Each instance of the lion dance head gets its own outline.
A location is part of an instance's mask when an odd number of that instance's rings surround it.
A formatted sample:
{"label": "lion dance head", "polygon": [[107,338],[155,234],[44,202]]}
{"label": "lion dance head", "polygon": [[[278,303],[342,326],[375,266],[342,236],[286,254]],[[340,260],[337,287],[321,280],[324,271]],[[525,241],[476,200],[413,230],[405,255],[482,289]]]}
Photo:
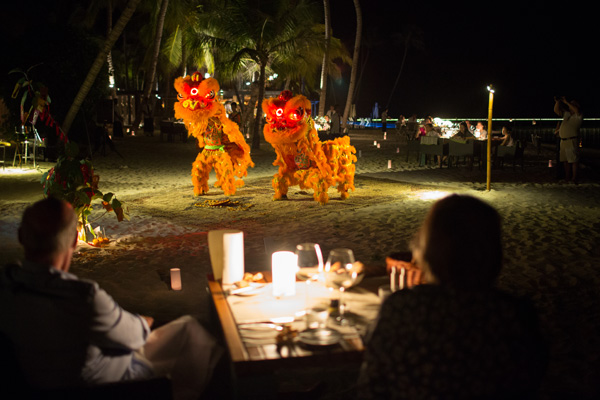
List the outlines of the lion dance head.
{"label": "lion dance head", "polygon": [[175,81],[174,86],[178,93],[178,102],[174,103],[175,118],[181,119],[188,124],[193,124],[197,127],[188,132],[196,137],[204,133],[207,122],[210,118],[224,112],[224,107],[218,100],[218,95],[220,88],[218,81],[213,78],[208,78],[204,79],[198,71],[190,75],[183,77],[178,77]]}
{"label": "lion dance head", "polygon": [[265,140],[272,144],[279,144],[292,142],[296,142],[307,135],[312,126],[311,113],[311,103],[307,98],[301,95],[293,97],[292,92],[284,90],[278,97],[267,99],[262,104],[262,108],[266,116],[266,123],[264,129]]}

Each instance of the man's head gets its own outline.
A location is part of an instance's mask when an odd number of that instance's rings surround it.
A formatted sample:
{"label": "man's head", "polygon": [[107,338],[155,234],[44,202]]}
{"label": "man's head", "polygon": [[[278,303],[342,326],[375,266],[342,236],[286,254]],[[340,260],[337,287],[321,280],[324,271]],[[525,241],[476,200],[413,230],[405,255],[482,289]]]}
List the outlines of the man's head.
{"label": "man's head", "polygon": [[237,104],[236,102],[232,102],[231,104],[231,108],[233,112],[237,111]]}
{"label": "man's head", "polygon": [[71,256],[77,242],[77,217],[71,205],[67,202],[50,197],[35,203],[27,208],[24,212],[18,234],[20,243],[24,246],[25,258],[32,261],[51,265],[57,268],[67,271],[70,265]]}
{"label": "man's head", "polygon": [[484,130],[485,128],[482,122],[477,122],[476,129],[480,131]]}
{"label": "man's head", "polygon": [[451,195],[435,203],[430,210],[413,243],[413,253],[416,261],[424,272],[428,281],[465,289],[480,289],[492,286],[500,272],[502,263],[501,224],[499,215],[495,209],[482,201],[470,196],[458,195]]}

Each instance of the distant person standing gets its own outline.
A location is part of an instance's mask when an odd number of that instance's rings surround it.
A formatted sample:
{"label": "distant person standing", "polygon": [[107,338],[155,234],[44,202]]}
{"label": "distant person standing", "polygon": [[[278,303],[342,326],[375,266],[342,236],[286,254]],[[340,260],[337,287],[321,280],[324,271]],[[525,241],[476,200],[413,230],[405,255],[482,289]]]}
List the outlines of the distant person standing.
{"label": "distant person standing", "polygon": [[330,119],[330,136],[334,138],[340,136],[341,122],[340,116],[338,112],[337,111],[337,105],[333,106],[332,106],[331,110]]}
{"label": "distant person standing", "polygon": [[381,117],[382,127],[382,131],[385,135],[386,132],[387,124],[388,113],[388,109],[387,108],[382,112]]}
{"label": "distant person standing", "polygon": [[231,112],[229,116],[229,119],[236,123],[240,128],[242,125],[241,113],[238,109],[237,104],[236,102],[232,102],[231,105]]}
{"label": "distant person standing", "polygon": [[372,120],[380,118],[379,117],[379,106],[377,102],[375,102],[375,103],[372,110],[372,116],[371,114]]}
{"label": "distant person standing", "polygon": [[555,101],[554,112],[563,119],[558,130],[558,135],[560,138],[560,160],[564,165],[566,181],[571,181],[577,185],[578,181],[579,147],[579,130],[583,121],[583,117],[579,103],[573,100],[569,102],[564,97],[555,97]]}

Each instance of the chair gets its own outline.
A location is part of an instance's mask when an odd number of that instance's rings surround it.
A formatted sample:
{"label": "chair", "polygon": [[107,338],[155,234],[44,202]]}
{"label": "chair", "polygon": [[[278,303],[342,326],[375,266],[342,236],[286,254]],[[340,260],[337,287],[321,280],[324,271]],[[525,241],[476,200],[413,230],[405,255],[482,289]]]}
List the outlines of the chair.
{"label": "chair", "polygon": [[50,399],[73,400],[77,399],[98,400],[102,399],[121,400],[136,400],[161,399],[167,400],[172,398],[171,381],[164,377],[158,377],[146,380],[117,382],[100,384],[89,386],[77,386],[54,389],[40,389],[32,387],[27,381],[26,376],[19,366],[13,343],[5,333],[0,332],[0,372],[0,398],[14,399]]}
{"label": "chair", "polygon": [[458,166],[459,158],[464,157],[465,159],[469,158],[469,167],[471,170],[477,155],[478,161],[478,165],[480,169],[481,164],[479,144],[474,140],[468,140],[464,142],[463,141],[449,140],[448,157],[449,155],[448,163],[448,167],[450,168],[454,159],[456,159],[456,166]]}
{"label": "chair", "polygon": [[174,126],[172,122],[170,121],[164,120],[160,122],[160,138],[159,136],[160,141],[163,141],[163,136],[166,135],[168,143],[169,142],[173,142]]}
{"label": "chair", "polygon": [[407,143],[407,149],[406,160],[408,163],[410,153],[413,152],[417,154],[417,161],[418,161],[420,153],[420,140],[414,139],[412,140],[408,140]]}
{"label": "chair", "polygon": [[175,135],[179,135],[181,141],[183,142],[187,142],[188,136],[188,132],[184,123],[176,122],[175,121],[172,125],[173,134]]}
{"label": "chair", "polygon": [[514,146],[498,146],[496,157],[498,161],[501,168],[503,168],[505,159],[512,160],[513,168],[514,171],[517,161],[520,161],[521,169],[524,170],[524,152],[526,144],[518,140]]}
{"label": "chair", "polygon": [[5,170],[6,160],[6,147],[10,147],[12,143],[8,142],[0,141],[0,147],[1,147],[3,151],[3,155],[2,162],[3,170]]}
{"label": "chair", "polygon": [[[444,143],[443,139],[435,137],[431,137],[423,136],[419,145],[420,153],[426,156],[433,155],[441,157],[448,155],[448,143]],[[441,169],[442,163],[440,162],[439,166]]]}

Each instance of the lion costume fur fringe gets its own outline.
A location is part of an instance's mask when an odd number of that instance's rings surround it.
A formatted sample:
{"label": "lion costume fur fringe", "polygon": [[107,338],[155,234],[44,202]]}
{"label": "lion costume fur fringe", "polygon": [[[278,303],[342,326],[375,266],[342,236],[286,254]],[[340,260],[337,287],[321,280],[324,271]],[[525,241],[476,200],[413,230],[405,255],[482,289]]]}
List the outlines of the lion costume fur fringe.
{"label": "lion costume fur fringe", "polygon": [[175,118],[182,119],[188,131],[188,136],[194,136],[201,150],[193,164],[191,173],[195,196],[208,193],[208,182],[210,170],[214,168],[217,180],[213,186],[221,187],[225,195],[235,195],[236,189],[244,185],[242,178],[247,176],[247,167],[255,167],[250,157],[250,150],[237,124],[227,118],[225,108],[218,100],[219,84],[217,80],[213,78],[203,79],[198,72],[190,76],[178,77],[173,84],[178,93],[178,102],[174,103]]}
{"label": "lion costume fur fringe", "polygon": [[350,190],[354,191],[354,180],[356,156],[356,149],[350,145],[350,138],[346,136],[323,142],[320,141],[312,119],[310,115],[310,101],[302,95],[292,96],[291,92],[283,91],[278,97],[263,100],[262,108],[267,117],[267,122],[264,128],[265,140],[271,144],[278,155],[272,165],[279,166],[278,173],[274,175],[272,182],[275,193],[273,200],[278,200],[287,198],[288,187],[297,185],[302,189],[313,189],[313,199],[323,205],[329,201],[328,188],[336,185],[342,199],[348,198]]}

